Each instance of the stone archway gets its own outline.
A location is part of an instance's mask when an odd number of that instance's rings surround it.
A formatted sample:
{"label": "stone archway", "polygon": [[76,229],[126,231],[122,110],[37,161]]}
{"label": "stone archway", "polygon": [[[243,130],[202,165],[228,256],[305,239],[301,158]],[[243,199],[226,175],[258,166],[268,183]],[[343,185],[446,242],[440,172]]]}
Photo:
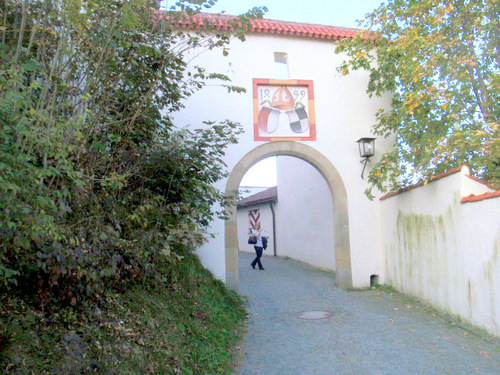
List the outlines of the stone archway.
{"label": "stone archway", "polygon": [[[346,289],[353,288],[352,279],[348,211],[347,196],[344,184],[338,172],[330,160],[313,148],[302,143],[287,141],[266,143],[254,149],[245,155],[235,166],[229,176],[226,186],[225,196],[229,198],[234,198],[244,175],[254,164],[270,156],[286,155],[299,158],[313,165],[325,179],[332,195],[334,244],[336,261],[336,283],[339,288]],[[225,222],[225,246],[226,280],[227,285],[233,289],[238,289],[239,283],[237,226],[236,206],[232,205],[226,208],[228,218]]]}

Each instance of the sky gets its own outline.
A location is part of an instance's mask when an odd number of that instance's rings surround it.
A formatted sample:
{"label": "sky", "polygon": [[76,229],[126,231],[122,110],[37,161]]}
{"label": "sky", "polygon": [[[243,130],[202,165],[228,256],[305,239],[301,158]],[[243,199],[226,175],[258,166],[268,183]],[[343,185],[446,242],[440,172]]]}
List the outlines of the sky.
{"label": "sky", "polygon": [[[269,9],[265,14],[264,18],[294,22],[319,24],[342,27],[358,27],[357,20],[362,19],[365,15],[378,7],[385,0],[218,0],[214,6],[206,11],[214,14],[224,12],[231,15],[238,15],[246,12],[256,6],[265,6]],[[241,182],[241,186],[256,186],[263,187],[276,185],[276,168],[275,157],[271,157],[256,164],[248,171]],[[168,0],[167,5],[174,4],[175,0]]]}
{"label": "sky", "polygon": [[276,157],[269,157],[257,163],[247,171],[242,180],[239,186],[269,187],[277,186],[276,165]]}

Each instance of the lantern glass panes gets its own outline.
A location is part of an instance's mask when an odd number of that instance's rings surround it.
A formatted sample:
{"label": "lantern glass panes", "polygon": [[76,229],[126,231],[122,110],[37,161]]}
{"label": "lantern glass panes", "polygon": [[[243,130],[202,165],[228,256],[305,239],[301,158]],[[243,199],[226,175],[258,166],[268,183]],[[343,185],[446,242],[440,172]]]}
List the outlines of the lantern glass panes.
{"label": "lantern glass panes", "polygon": [[357,142],[358,144],[360,156],[363,158],[368,158],[372,157],[375,153],[375,139],[377,138],[360,138]]}

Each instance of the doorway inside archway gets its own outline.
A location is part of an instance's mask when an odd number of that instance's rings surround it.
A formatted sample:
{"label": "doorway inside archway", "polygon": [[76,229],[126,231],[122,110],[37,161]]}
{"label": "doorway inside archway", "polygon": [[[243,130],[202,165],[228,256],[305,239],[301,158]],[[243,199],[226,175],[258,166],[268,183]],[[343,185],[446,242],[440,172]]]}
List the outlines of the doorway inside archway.
{"label": "doorway inside archway", "polygon": [[267,158],[255,164],[246,172],[239,186],[239,198],[237,206],[238,246],[240,252],[254,252],[254,246],[248,244],[248,235],[252,226],[259,225],[262,229],[262,235],[268,239],[268,247],[263,255],[269,255],[287,257],[299,260],[325,270],[335,271],[335,257],[333,231],[332,201],[328,186],[324,178],[315,167],[299,158],[281,155]]}
{"label": "doorway inside archway", "polygon": [[[345,289],[352,288],[352,279],[349,232],[347,196],[343,182],[338,172],[330,160],[313,148],[302,143],[286,141],[272,142],[261,145],[248,153],[240,160],[230,173],[226,186],[226,195],[230,198],[235,199],[238,193],[239,185],[245,174],[254,164],[270,156],[291,156],[300,159],[314,167],[324,179],[331,197],[331,209],[334,256],[336,275],[336,282],[339,287]],[[236,204],[227,208],[228,218],[225,223],[225,248],[226,270],[226,283],[232,288],[237,289],[239,284],[238,267],[238,225]]]}

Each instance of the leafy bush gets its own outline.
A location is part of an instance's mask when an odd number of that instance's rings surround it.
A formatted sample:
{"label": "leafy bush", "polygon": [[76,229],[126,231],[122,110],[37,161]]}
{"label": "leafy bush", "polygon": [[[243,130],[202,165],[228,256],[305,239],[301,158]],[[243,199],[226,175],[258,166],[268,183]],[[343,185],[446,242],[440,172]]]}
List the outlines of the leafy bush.
{"label": "leafy bush", "polygon": [[0,29],[0,211],[0,286],[5,290],[29,297],[31,301],[48,311],[57,306],[79,306],[82,300],[101,298],[106,289],[124,290],[147,279],[161,278],[156,265],[159,260],[182,257],[204,241],[206,228],[213,215],[212,206],[216,201],[224,205],[222,195],[212,185],[226,174],[222,157],[226,146],[235,142],[240,126],[229,121],[218,124],[206,122],[200,130],[174,129],[170,115],[181,107],[181,101],[203,86],[207,79],[228,79],[224,76],[206,74],[197,66],[193,75],[182,58],[191,45],[224,46],[228,37],[219,33],[219,42],[199,34],[185,35],[172,32],[173,21],[157,19],[151,5],[157,2],[142,0],[119,1],[102,0],[88,1],[34,0],[25,2],[5,1],[0,13],[4,22]]}

